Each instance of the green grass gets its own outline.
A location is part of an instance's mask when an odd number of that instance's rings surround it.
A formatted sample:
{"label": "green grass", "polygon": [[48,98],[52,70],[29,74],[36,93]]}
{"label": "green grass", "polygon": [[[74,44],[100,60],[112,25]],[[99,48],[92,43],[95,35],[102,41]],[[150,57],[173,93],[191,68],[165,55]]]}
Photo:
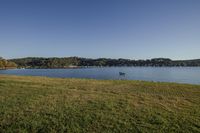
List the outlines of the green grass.
{"label": "green grass", "polygon": [[139,81],[96,80],[76,79],[65,79],[41,77],[13,76],[0,75],[0,133],[29,132],[41,132],[45,133],[50,132],[70,132],[75,133],[84,132],[88,133],[93,132],[101,133],[120,132],[148,132],[167,132],[193,132],[197,133],[200,132],[200,86],[196,85],[179,84],[171,83],[159,83]]}

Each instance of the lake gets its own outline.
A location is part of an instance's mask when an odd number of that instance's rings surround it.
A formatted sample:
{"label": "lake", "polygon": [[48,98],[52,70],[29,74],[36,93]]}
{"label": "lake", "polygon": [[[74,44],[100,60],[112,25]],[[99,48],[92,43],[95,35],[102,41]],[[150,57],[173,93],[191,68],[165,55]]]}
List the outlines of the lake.
{"label": "lake", "polygon": [[[20,69],[4,70],[0,70],[0,74],[18,75],[39,76],[55,77],[64,78],[80,78],[99,79],[103,79],[110,80],[114,79],[131,80],[140,80],[151,81],[170,82],[183,83],[196,84],[200,84],[200,67],[99,67],[97,68],[93,67],[95,68],[90,68],[70,69]],[[120,72],[126,73],[126,75],[124,76],[120,76],[119,73]]]}

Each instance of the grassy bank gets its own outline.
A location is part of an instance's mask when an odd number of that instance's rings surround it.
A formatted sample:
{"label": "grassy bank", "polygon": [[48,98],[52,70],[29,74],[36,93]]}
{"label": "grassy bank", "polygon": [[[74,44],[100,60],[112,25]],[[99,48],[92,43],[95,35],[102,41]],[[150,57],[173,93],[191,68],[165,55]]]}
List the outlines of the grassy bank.
{"label": "grassy bank", "polygon": [[136,81],[116,81],[73,79],[66,79],[39,77],[7,76],[0,74],[0,132],[45,132],[76,132],[74,133],[83,132],[136,132],[200,132],[200,86],[196,85],[189,85],[170,83],[159,83]]}

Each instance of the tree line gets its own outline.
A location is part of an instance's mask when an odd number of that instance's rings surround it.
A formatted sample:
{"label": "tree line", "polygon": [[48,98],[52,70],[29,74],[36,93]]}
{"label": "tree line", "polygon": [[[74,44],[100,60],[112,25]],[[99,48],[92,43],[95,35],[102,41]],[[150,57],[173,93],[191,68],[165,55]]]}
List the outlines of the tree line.
{"label": "tree line", "polygon": [[153,66],[157,67],[168,66],[200,66],[200,59],[194,60],[173,60],[166,58],[157,58],[144,60],[140,60],[120,59],[115,59],[103,58],[95,59],[85,58],[75,57],[55,58],[43,58],[31,57],[27,57],[29,58],[12,59],[8,61],[13,62],[20,68],[67,68],[72,66],[77,67],[85,67],[96,66],[101,67],[124,66]]}
{"label": "tree line", "polygon": [[11,61],[8,61],[4,59],[1,57],[0,58],[0,69],[4,69],[17,68],[17,64]]}

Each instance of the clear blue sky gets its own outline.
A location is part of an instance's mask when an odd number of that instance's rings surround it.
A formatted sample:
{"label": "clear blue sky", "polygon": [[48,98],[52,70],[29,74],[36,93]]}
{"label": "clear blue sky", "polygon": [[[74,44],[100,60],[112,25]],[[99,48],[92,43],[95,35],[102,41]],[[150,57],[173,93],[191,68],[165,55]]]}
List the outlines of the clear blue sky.
{"label": "clear blue sky", "polygon": [[48,57],[62,57],[75,56],[95,58],[101,57],[114,58],[144,59],[158,57],[168,57],[172,59],[187,59],[200,58],[200,0],[53,0],[0,0],[0,56],[7,58],[15,58],[31,56]]}

